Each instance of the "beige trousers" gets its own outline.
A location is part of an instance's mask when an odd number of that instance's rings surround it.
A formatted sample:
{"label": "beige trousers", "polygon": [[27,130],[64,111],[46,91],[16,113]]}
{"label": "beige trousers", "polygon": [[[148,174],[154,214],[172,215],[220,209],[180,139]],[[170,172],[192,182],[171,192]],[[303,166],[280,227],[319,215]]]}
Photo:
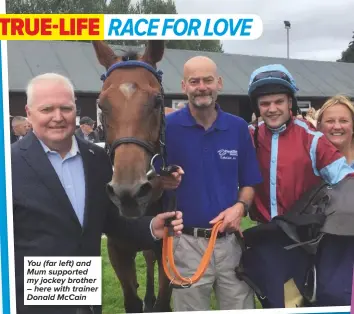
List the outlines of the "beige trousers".
{"label": "beige trousers", "polygon": [[[210,310],[211,296],[213,289],[215,293],[219,310],[250,309],[254,309],[255,307],[253,290],[244,282],[237,279],[235,272],[235,268],[238,264],[242,253],[241,248],[234,234],[230,234],[225,237],[217,239],[213,254],[209,265],[205,273],[201,279],[190,288],[182,289],[173,289],[173,305],[174,311],[206,311]],[[183,277],[191,277],[195,272],[208,245],[209,239],[182,234],[181,238],[176,238],[174,244],[175,250],[174,254],[176,266]]]}

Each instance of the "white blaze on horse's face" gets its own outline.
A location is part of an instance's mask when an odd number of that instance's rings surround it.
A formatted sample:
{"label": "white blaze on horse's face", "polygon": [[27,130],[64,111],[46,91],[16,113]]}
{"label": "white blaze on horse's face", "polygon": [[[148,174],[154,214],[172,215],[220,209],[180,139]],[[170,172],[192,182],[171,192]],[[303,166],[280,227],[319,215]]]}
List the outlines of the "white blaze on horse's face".
{"label": "white blaze on horse's face", "polygon": [[122,92],[126,99],[130,99],[137,90],[136,84],[132,83],[124,83],[119,86],[119,90]]}

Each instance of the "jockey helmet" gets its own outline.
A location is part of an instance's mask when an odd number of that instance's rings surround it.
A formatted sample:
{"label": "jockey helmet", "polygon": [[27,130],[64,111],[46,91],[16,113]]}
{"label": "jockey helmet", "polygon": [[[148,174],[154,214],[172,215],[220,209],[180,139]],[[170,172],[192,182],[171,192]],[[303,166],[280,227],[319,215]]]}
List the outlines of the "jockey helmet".
{"label": "jockey helmet", "polygon": [[248,94],[251,100],[251,104],[256,115],[259,116],[259,112],[257,104],[257,97],[264,95],[277,94],[281,94],[285,93],[292,97],[292,111],[294,115],[298,114],[300,110],[298,108],[296,98],[296,93],[299,89],[297,88],[295,80],[291,74],[283,65],[279,64],[272,64],[270,65],[263,66],[253,71],[250,78],[248,89]]}

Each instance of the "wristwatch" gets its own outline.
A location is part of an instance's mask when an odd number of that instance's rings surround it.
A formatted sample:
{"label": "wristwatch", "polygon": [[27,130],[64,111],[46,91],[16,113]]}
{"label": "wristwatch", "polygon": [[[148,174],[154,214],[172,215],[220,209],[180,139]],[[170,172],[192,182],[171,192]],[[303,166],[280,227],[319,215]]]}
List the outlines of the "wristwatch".
{"label": "wristwatch", "polygon": [[244,217],[246,217],[248,215],[249,211],[249,205],[243,201],[240,200],[235,203],[240,203],[244,205]]}

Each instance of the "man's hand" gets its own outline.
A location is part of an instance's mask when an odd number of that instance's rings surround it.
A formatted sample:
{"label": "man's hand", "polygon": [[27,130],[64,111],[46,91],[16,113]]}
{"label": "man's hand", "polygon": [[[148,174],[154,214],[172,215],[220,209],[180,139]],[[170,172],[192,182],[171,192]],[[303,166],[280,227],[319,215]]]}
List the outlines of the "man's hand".
{"label": "man's hand", "polygon": [[172,173],[168,176],[160,176],[159,179],[161,181],[162,189],[165,190],[173,190],[177,188],[181,182],[182,178],[182,176],[184,173],[183,169],[180,167],[178,167],[177,171]]}
{"label": "man's hand", "polygon": [[183,169],[179,166],[177,171],[172,173],[168,176],[160,176],[154,177],[151,181],[153,193],[152,199],[155,201],[161,197],[163,193],[164,190],[172,190],[177,189],[182,179],[182,176],[184,173]]}
{"label": "man's hand", "polygon": [[217,217],[210,221],[210,224],[214,224],[223,219],[223,223],[219,230],[221,232],[228,232],[233,233],[231,232],[241,231],[240,228],[241,221],[244,216],[244,207],[242,203],[236,203],[235,205],[227,209],[220,213]]}
{"label": "man's hand", "polygon": [[164,232],[164,228],[166,219],[174,217],[174,219],[171,223],[172,226],[176,236],[180,236],[181,235],[181,231],[183,228],[183,223],[182,214],[179,210],[175,212],[169,212],[158,214],[157,216],[153,218],[151,226],[152,232],[155,237],[159,239],[163,237]]}

